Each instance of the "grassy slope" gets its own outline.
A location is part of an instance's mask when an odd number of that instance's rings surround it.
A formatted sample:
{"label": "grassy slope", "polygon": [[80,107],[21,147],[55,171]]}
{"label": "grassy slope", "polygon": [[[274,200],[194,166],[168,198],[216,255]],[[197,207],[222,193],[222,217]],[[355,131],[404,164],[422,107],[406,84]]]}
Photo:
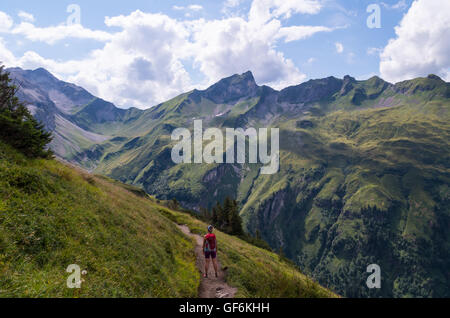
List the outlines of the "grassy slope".
{"label": "grassy slope", "polygon": [[[185,214],[168,210],[137,189],[101,177],[93,176],[55,161],[41,160],[29,160],[0,142],[0,297],[196,297],[199,283],[199,274],[195,265],[194,242],[183,235],[169,218],[189,225],[194,232],[200,233],[206,225]],[[239,288],[239,296],[284,297],[326,297],[334,295],[302,275],[291,265],[279,259],[277,255],[250,245],[236,238],[217,232],[221,247],[220,257],[223,265],[229,268],[229,283]],[[77,264],[88,271],[80,290],[68,289],[65,284],[68,274],[65,270],[69,264]]]}
{"label": "grassy slope", "polygon": [[[170,221],[158,214],[149,200],[135,195],[128,191],[101,178],[94,177],[65,166],[55,161],[28,160],[1,144],[0,146],[0,296],[61,297],[196,297],[199,282],[191,241],[185,238]],[[68,274],[64,271],[69,264],[77,264],[88,271],[81,291],[68,289],[65,284]]]}
{"label": "grassy slope", "polygon": [[[294,298],[327,297],[336,297],[335,294],[324,288],[304,275],[296,268],[276,254],[249,244],[238,238],[216,231],[218,242],[218,256],[223,268],[227,268],[227,280],[230,285],[239,288],[236,297],[290,297]],[[192,232],[201,235],[205,234],[206,224],[184,213],[171,211],[165,208],[160,210],[166,216],[179,224],[186,224]]]}

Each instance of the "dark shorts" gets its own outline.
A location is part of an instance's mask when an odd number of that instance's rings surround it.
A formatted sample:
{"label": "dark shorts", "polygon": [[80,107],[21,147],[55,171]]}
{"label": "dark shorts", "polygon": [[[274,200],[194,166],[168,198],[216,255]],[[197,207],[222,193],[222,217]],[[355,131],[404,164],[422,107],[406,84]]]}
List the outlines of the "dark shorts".
{"label": "dark shorts", "polygon": [[205,258],[208,259],[210,258],[215,259],[216,257],[216,252],[214,251],[206,252],[205,250],[204,255],[205,253]]}

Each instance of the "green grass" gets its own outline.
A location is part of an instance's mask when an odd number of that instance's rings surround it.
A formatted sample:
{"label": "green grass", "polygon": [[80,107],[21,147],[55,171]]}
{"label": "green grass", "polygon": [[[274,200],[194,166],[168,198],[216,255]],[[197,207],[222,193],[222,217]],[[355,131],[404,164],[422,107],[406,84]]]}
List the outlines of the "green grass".
{"label": "green grass", "polygon": [[[178,231],[172,222],[158,214],[152,201],[140,195],[136,195],[124,188],[107,180],[75,170],[55,161],[41,160],[28,161],[4,144],[0,145],[0,297],[196,297],[199,281],[191,241]],[[80,290],[66,288],[66,280],[69,274],[64,272],[69,264],[76,264],[88,271]]]}
{"label": "green grass", "polygon": [[[201,276],[195,264],[194,242],[179,231],[173,221],[189,225],[194,233],[202,233],[206,225],[186,214],[169,210],[138,188],[115,181],[105,177],[91,175],[53,160],[30,160],[0,142],[0,297],[196,297]],[[228,283],[239,289],[237,297],[333,297],[337,296],[303,275],[293,266],[275,254],[251,245],[237,238],[217,232],[220,245],[219,256],[223,265],[228,268]],[[71,264],[77,264],[88,273],[84,275],[81,289],[70,289],[66,287],[67,278],[66,267]]]}
{"label": "green grass", "polygon": [[[300,272],[298,268],[285,259],[274,253],[251,245],[236,237],[228,235],[216,230],[215,232],[218,242],[218,256],[223,268],[227,268],[227,281],[229,285],[239,288],[236,297],[291,298],[334,298],[338,295],[323,287]],[[162,208],[160,212],[177,223],[187,225],[190,229],[192,233],[204,235],[207,224],[185,213],[177,212]]]}

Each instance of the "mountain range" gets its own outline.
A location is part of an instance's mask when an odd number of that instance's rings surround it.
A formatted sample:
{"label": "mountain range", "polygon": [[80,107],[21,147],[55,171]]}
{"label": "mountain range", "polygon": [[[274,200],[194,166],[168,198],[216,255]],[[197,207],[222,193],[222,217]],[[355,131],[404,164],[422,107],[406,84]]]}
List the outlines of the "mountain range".
{"label": "mountain range", "polygon": [[[352,297],[450,297],[450,190],[450,113],[450,84],[434,75],[392,84],[376,76],[362,82],[346,75],[343,79],[332,77],[310,81],[278,91],[266,86],[258,86],[251,72],[226,78],[204,90],[193,90],[146,110],[120,108],[91,94],[81,87],[61,81],[42,68],[32,71],[15,68],[8,70],[20,88],[19,97],[55,137],[50,146],[57,156],[86,169],[141,188],[161,199],[176,199],[191,210],[211,209],[216,203],[229,196],[237,199],[241,207],[241,214],[247,233],[260,235],[275,250],[280,250],[306,273],[343,296]],[[273,175],[260,174],[261,164],[174,164],[171,158],[172,143],[170,136],[174,129],[181,127],[191,128],[195,119],[203,119],[203,126],[221,128],[276,127],[280,129],[280,171]],[[367,289],[367,268],[372,263],[381,267],[382,282],[381,289]]]}

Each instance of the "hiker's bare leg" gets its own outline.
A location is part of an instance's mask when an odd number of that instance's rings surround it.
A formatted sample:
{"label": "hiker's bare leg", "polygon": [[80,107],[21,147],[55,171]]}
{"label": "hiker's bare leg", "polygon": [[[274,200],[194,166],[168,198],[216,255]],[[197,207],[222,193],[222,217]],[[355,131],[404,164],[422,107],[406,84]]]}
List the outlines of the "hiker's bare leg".
{"label": "hiker's bare leg", "polygon": [[218,268],[217,261],[215,258],[212,260],[214,268],[216,275],[218,274]]}
{"label": "hiker's bare leg", "polygon": [[206,259],[205,260],[205,273],[207,276],[209,267],[210,261],[210,259],[208,258]]}

